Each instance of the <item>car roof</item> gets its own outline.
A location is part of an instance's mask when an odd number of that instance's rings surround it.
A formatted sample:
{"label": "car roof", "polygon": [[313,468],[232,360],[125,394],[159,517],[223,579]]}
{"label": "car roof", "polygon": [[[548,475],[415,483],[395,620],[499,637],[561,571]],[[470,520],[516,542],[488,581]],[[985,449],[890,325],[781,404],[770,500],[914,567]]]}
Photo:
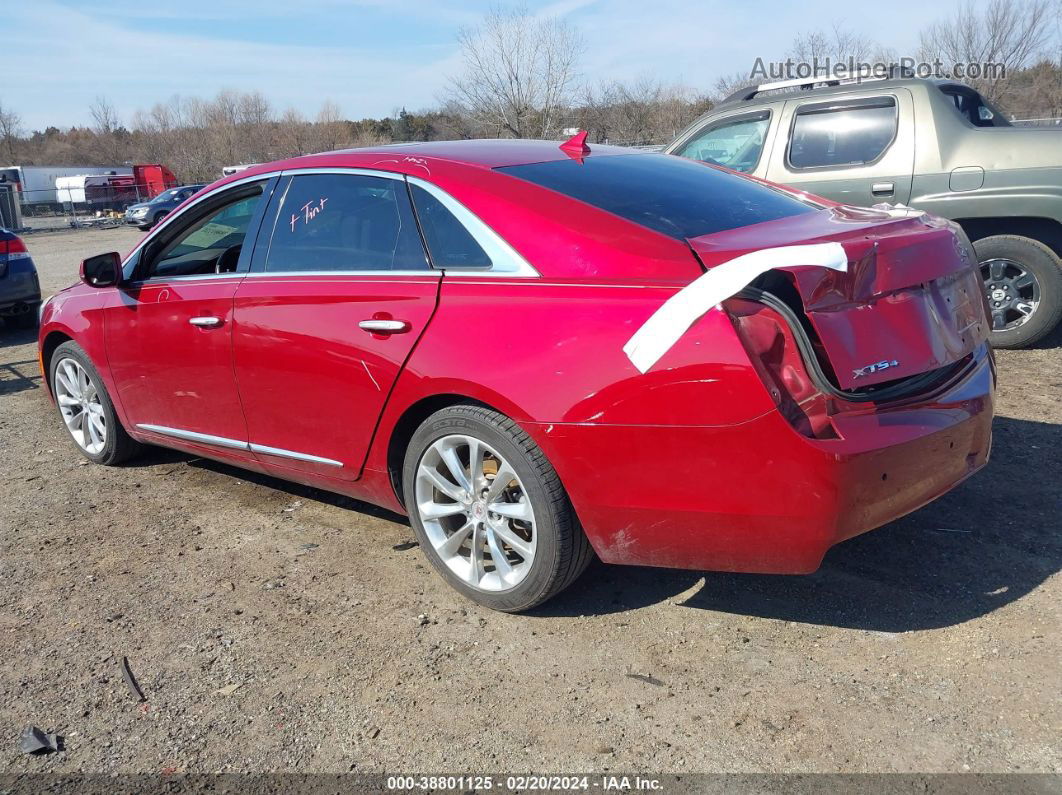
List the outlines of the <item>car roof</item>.
{"label": "car roof", "polygon": [[563,142],[528,139],[472,139],[452,141],[415,142],[382,145],[370,147],[346,149],[301,156],[285,160],[258,164],[233,174],[217,183],[228,182],[282,169],[337,166],[365,167],[391,164],[394,171],[407,171],[421,158],[486,169],[594,156],[644,154],[638,150],[622,147],[594,144],[589,146],[589,152],[571,153],[560,148]]}

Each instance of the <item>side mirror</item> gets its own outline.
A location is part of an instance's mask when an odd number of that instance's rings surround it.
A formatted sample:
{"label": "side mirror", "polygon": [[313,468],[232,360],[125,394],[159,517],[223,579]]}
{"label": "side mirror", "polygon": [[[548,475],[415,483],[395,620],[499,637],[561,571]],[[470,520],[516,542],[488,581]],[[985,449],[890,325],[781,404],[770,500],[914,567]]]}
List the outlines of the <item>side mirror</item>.
{"label": "side mirror", "polygon": [[116,252],[109,253],[93,256],[82,261],[80,267],[80,279],[89,286],[100,288],[114,286],[119,283],[121,272],[121,256]]}

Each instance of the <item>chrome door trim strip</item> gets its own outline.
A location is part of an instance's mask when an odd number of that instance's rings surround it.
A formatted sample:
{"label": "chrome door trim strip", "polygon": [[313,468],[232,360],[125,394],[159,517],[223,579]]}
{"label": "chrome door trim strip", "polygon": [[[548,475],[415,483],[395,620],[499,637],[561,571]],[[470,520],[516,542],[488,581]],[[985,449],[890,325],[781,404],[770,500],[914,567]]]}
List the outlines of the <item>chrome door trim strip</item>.
{"label": "chrome door trim strip", "polygon": [[250,444],[249,448],[252,452],[257,453],[312,463],[322,464],[337,467],[345,466],[342,462],[322,457],[256,444]]}
{"label": "chrome door trim strip", "polygon": [[331,459],[263,445],[253,444],[243,441],[163,426],[138,423],[136,427],[141,430],[186,441],[230,449],[234,449],[257,453],[307,462],[339,467],[345,466],[342,462]]}
{"label": "chrome door trim strip", "polygon": [[250,447],[247,442],[195,432],[150,424],[142,424],[138,423],[136,427],[142,430],[187,441],[205,444],[213,446],[249,451]]}

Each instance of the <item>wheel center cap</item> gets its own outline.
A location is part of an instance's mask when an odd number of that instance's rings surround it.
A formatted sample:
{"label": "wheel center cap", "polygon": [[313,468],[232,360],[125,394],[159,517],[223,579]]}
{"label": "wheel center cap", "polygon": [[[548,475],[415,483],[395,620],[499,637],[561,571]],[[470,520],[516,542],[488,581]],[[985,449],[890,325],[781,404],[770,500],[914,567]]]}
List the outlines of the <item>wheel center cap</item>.
{"label": "wheel center cap", "polygon": [[484,503],[478,501],[473,503],[471,511],[474,518],[478,520],[481,520],[485,518],[487,512]]}
{"label": "wheel center cap", "polygon": [[992,300],[997,301],[1002,301],[1007,297],[1007,293],[1005,289],[997,288],[992,291],[991,296]]}

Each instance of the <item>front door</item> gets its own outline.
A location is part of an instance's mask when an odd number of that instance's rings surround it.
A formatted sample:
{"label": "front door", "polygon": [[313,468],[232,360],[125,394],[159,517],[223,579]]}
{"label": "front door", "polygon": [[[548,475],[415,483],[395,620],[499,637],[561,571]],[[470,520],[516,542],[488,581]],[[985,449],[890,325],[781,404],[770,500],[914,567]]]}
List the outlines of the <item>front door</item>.
{"label": "front door", "polygon": [[122,285],[107,296],[105,319],[106,352],[119,399],[129,422],[143,432],[235,449],[246,448],[246,429],[232,368],[231,344],[233,296],[249,265],[250,251],[243,251],[244,238],[252,236],[263,207],[263,195],[267,181],[240,186],[192,207],[168,225],[136,255]]}
{"label": "front door", "polygon": [[792,100],[785,103],[781,120],[781,134],[771,156],[767,176],[769,180],[800,189],[841,203],[868,206],[879,203],[907,203],[911,196],[914,162],[913,100],[908,90],[898,89],[888,93],[874,93],[852,98]]}
{"label": "front door", "polygon": [[411,209],[405,181],[398,175],[335,172],[297,173],[279,186],[266,214],[249,275],[236,290],[233,346],[236,375],[247,421],[252,452],[268,466],[350,480],[358,477],[374,431],[391,388],[412,349],[435,311],[441,272],[430,269]]}

